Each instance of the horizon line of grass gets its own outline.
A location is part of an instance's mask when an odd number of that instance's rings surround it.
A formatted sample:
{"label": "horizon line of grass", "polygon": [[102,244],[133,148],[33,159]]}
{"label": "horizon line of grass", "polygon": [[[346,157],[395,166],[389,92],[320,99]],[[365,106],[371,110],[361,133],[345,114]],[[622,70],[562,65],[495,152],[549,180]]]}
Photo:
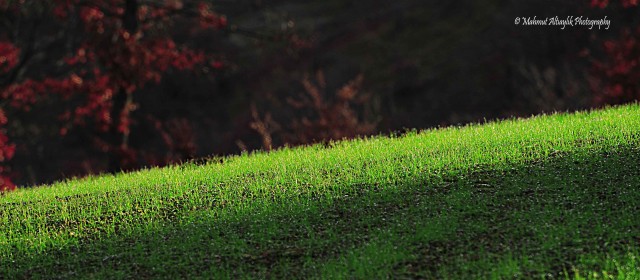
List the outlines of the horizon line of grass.
{"label": "horizon line of grass", "polygon": [[[138,171],[91,175],[81,178],[73,178],[49,184],[20,189],[16,192],[6,192],[4,201],[25,201],[49,196],[53,191],[59,196],[74,195],[152,185],[158,181],[140,180],[147,176],[156,177],[157,173],[182,171],[181,181],[189,184],[197,182],[210,183],[220,183],[252,172],[268,169],[289,173],[313,170],[301,166],[330,167],[335,160],[357,160],[379,158],[389,162],[388,154],[398,157],[409,157],[416,161],[425,154],[436,159],[433,165],[424,166],[431,162],[421,163],[410,170],[411,176],[423,171],[438,173],[444,169],[455,170],[465,170],[481,165],[494,166],[523,163],[542,159],[554,153],[569,152],[637,140],[640,120],[633,112],[640,109],[640,103],[636,103],[568,113],[557,112],[532,116],[528,118],[514,118],[455,126],[433,128],[422,130],[411,130],[400,136],[382,135],[292,147],[284,147],[271,151],[259,151],[215,158],[203,164],[188,162],[162,167],[144,168]],[[361,161],[354,164],[342,163],[336,165],[343,168],[358,168]],[[387,171],[374,179],[391,179]],[[318,160],[312,160],[300,154],[317,156]],[[210,178],[203,178],[202,173],[215,173]],[[165,184],[178,182],[164,178]],[[370,165],[366,169],[380,168],[380,166]],[[300,161],[291,161],[286,158],[293,157]],[[355,181],[364,178],[349,178]],[[80,185],[92,186],[83,189]],[[347,150],[356,152],[348,155]],[[405,141],[394,142],[399,138]]]}

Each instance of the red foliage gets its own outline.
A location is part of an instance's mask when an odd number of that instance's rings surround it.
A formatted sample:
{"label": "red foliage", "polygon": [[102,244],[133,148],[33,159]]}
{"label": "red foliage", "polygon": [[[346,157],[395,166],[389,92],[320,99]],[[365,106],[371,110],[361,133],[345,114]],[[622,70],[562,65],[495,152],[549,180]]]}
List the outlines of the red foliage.
{"label": "red foliage", "polygon": [[0,73],[4,73],[9,71],[11,69],[16,65],[18,61],[19,49],[12,44],[8,42],[0,42]]}
{"label": "red foliage", "polygon": [[[592,85],[592,90],[595,96],[594,101],[596,105],[609,104],[618,104],[640,99],[640,55],[640,43],[637,38],[640,38],[640,26],[633,29],[624,27],[618,39],[606,40],[602,43],[602,50],[604,55],[604,59],[594,61],[592,67],[592,73],[595,79]],[[604,8],[609,4],[609,0],[593,0],[590,4],[594,7]],[[621,0],[622,6],[625,8],[638,5],[638,0]]]}
{"label": "red foliage", "polygon": [[[0,73],[6,73],[16,65],[18,61],[19,50],[12,44],[7,42],[0,42]],[[0,130],[0,163],[5,162],[11,159],[15,151],[15,145],[11,144],[4,130]],[[0,192],[15,189],[15,186],[7,176],[0,175]],[[0,126],[3,126],[7,124],[8,120],[4,111],[0,107]],[[3,174],[7,168],[6,166],[0,166],[0,174]]]}
{"label": "red foliage", "polygon": [[198,11],[200,18],[200,26],[203,28],[214,28],[219,29],[227,26],[227,20],[225,16],[220,16],[213,12],[211,7],[212,6],[204,2],[200,2],[198,5]]}
{"label": "red foliage", "polygon": [[[0,162],[5,162],[13,157],[15,150],[15,145],[10,143],[8,138],[4,130],[0,130]],[[2,191],[11,190],[15,189],[15,186],[8,177],[4,175],[0,175],[0,192]],[[4,126],[7,122],[7,119],[3,110],[0,108],[0,126]],[[8,167],[0,165],[0,174],[4,174],[7,168]]]}
{"label": "red foliage", "polygon": [[[591,0],[591,6],[593,7],[602,8],[606,8],[610,2],[610,0]],[[638,0],[622,0],[620,1],[623,7],[628,8],[626,7],[637,6],[638,4]]]}
{"label": "red foliage", "polygon": [[[202,2],[187,7],[181,0],[146,2],[134,0],[100,0],[92,1],[70,0],[54,0],[50,11],[53,17],[63,22],[74,16],[82,23],[82,40],[78,42],[70,41],[74,44],[75,52],[61,59],[66,63],[64,74],[54,77],[18,79],[7,85],[0,84],[0,96],[17,110],[28,110],[43,96],[53,94],[67,100],[74,98],[83,102],[67,110],[58,118],[68,123],[59,133],[64,136],[72,126],[87,125],[91,118],[97,130],[106,133],[115,131],[126,137],[130,132],[130,113],[137,108],[130,96],[150,82],[160,82],[165,73],[171,69],[182,71],[194,70],[196,66],[207,63],[216,68],[223,67],[222,63],[209,57],[203,52],[176,43],[167,31],[167,27],[176,16],[183,16],[195,21],[202,28],[222,28],[226,26],[226,18],[213,12],[210,5]],[[10,42],[0,42],[0,73],[10,72],[19,65],[20,50]],[[137,155],[124,143],[118,144],[105,140],[95,142],[104,144],[99,149],[119,154],[123,165],[132,165]],[[5,162],[13,156],[15,145],[10,144],[6,133],[0,130],[0,162]],[[6,11],[20,11],[22,1],[0,1],[0,9]],[[4,175],[0,180],[2,190],[15,188]],[[127,95],[125,104],[116,103],[116,95]],[[0,125],[4,125],[7,121],[4,111],[0,110]]]}
{"label": "red foliage", "polygon": [[7,176],[0,176],[0,192],[7,191],[11,191],[16,189],[16,187]]}
{"label": "red foliage", "polygon": [[600,82],[599,85],[593,88],[596,93],[596,104],[607,104],[625,103],[640,98],[640,84],[637,83],[640,81],[640,45],[637,40],[640,33],[640,28],[633,32],[625,30],[620,38],[616,40],[606,40],[603,44],[605,59],[601,61],[595,61],[593,65],[593,72]]}

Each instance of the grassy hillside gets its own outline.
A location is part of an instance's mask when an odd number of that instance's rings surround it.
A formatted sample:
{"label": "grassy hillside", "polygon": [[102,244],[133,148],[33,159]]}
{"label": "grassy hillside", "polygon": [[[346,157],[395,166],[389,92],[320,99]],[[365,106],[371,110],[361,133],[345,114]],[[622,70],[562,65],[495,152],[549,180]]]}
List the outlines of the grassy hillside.
{"label": "grassy hillside", "polygon": [[13,192],[0,197],[0,278],[174,278],[178,277],[233,278],[468,278],[600,278],[613,275],[619,279],[640,279],[640,149],[640,106],[636,104],[597,111],[554,115],[411,133],[400,137],[381,137],[263,153],[224,158],[201,165],[191,164],[117,175],[88,178]]}

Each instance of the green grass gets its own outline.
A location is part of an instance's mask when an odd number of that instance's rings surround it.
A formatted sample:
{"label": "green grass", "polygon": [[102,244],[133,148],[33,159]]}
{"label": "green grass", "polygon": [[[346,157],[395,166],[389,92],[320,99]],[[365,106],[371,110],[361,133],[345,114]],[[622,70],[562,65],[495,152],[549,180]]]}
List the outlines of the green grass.
{"label": "green grass", "polygon": [[640,279],[640,105],[631,105],[573,114],[561,114],[409,133],[400,137],[379,137],[224,158],[201,165],[191,164],[109,176],[93,177],[17,191],[0,197],[0,278],[14,279],[29,278],[325,278],[531,279]]}

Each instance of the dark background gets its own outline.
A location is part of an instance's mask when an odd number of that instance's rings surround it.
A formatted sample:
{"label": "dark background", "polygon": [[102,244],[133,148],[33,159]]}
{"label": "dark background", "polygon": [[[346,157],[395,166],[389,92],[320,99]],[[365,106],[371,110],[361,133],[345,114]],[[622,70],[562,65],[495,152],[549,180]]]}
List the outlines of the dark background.
{"label": "dark background", "polygon": [[[401,133],[407,129],[454,125],[557,111],[569,111],[625,102],[630,100],[601,98],[607,92],[601,80],[607,76],[593,70],[598,61],[607,61],[610,55],[603,50],[604,41],[618,39],[625,30],[636,30],[638,9],[613,2],[604,8],[593,7],[591,1],[544,1],[470,0],[448,1],[396,0],[345,1],[341,0],[299,1],[222,0],[212,2],[217,13],[226,15],[229,26],[217,31],[192,37],[178,21],[171,35],[177,40],[218,55],[226,64],[220,69],[185,72],[171,71],[157,84],[151,84],[135,93],[136,110],[132,112],[130,146],[140,152],[135,162],[122,169],[129,170],[151,165],[163,165],[186,160],[291,145],[296,145],[366,135]],[[105,172],[109,155],[96,147],[91,128],[74,128],[62,137],[58,132],[61,125],[56,119],[56,101],[42,100],[28,112],[6,108],[10,123],[5,128],[11,141],[16,144],[16,155],[7,163],[13,181],[20,186],[46,183],[69,177]],[[608,30],[578,26],[526,26],[514,24],[515,17],[534,17],[538,18],[580,16],[598,19],[606,16],[612,23]],[[337,92],[350,81],[354,81],[353,93],[341,98]],[[29,66],[44,71],[56,71],[42,60]],[[326,105],[321,109],[313,104],[316,97]],[[315,89],[320,92],[319,97],[309,93]],[[55,47],[47,53],[63,52]]]}

